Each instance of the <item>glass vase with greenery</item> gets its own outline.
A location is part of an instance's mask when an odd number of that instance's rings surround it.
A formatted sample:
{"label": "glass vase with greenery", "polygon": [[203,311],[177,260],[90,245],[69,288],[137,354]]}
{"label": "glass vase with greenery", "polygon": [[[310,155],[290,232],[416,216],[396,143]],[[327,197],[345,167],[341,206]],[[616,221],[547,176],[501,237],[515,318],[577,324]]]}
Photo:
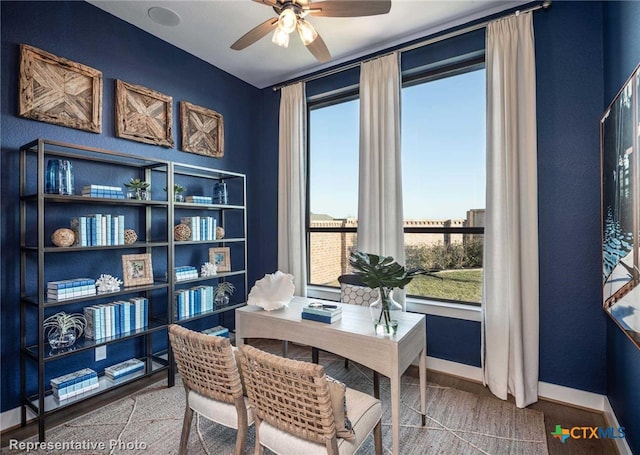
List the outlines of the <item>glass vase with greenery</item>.
{"label": "glass vase with greenery", "polygon": [[133,199],[144,200],[148,200],[149,193],[150,183],[149,183],[138,178],[132,178],[129,182],[124,184],[124,185],[130,192],[129,198]]}
{"label": "glass vase with greenery", "polygon": [[427,273],[422,269],[406,270],[405,267],[396,262],[392,256],[381,256],[364,252],[356,251],[350,254],[349,262],[355,272],[366,286],[379,291],[379,299],[371,305],[374,325],[377,333],[388,335],[395,334],[397,327],[397,320],[392,319],[391,313],[392,309],[403,309],[400,305],[392,299],[392,291],[397,288],[403,289],[417,275]]}
{"label": "glass vase with greenery", "polygon": [[64,312],[59,312],[45,319],[43,323],[43,328],[48,341],[52,349],[56,350],[70,347],[74,345],[76,341],[84,332],[86,325],[86,320],[84,316],[78,313],[74,314],[68,314]]}

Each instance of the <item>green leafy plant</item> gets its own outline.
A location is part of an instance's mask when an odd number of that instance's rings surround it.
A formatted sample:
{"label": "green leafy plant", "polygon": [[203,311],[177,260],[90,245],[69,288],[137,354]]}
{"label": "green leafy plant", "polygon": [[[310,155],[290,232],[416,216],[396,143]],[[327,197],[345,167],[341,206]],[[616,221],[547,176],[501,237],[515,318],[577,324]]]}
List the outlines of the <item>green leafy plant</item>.
{"label": "green leafy plant", "polygon": [[124,184],[127,188],[134,190],[145,190],[149,188],[151,184],[138,178],[132,178],[129,182]]}
{"label": "green leafy plant", "polygon": [[[184,187],[181,185],[176,183],[175,185],[174,183],[174,194],[179,194],[183,193],[187,191],[186,187]],[[167,190],[166,186],[163,190],[166,192]]]}
{"label": "green leafy plant", "polygon": [[407,284],[411,282],[415,275],[428,273],[422,269],[405,270],[405,267],[396,262],[394,258],[390,256],[383,256],[357,251],[351,253],[349,261],[356,273],[364,284],[372,289],[377,288],[380,294],[382,309],[378,318],[377,324],[383,324],[386,332],[391,333],[392,320],[389,312],[391,307],[390,298],[391,289],[398,288],[403,289]]}

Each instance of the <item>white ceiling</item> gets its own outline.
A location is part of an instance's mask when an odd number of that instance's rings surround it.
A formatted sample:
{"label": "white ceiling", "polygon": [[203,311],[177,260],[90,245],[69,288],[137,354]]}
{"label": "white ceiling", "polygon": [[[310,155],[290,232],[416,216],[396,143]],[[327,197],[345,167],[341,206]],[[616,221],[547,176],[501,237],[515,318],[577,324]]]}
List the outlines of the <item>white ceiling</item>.
{"label": "white ceiling", "polygon": [[[259,88],[270,86],[346,61],[446,29],[490,14],[521,5],[528,1],[508,0],[392,0],[391,12],[385,15],[355,18],[307,17],[324,40],[332,55],[332,59],[324,64],[318,63],[300,41],[296,34],[292,33],[289,48],[281,48],[272,43],[270,34],[242,51],[231,50],[230,45],[252,28],[275,15],[273,9],[250,0],[174,0],[170,1],[148,0],[89,0],[90,3],[211,64]],[[180,24],[176,26],[166,26],[152,22],[147,11],[155,5],[170,9],[180,17]]]}

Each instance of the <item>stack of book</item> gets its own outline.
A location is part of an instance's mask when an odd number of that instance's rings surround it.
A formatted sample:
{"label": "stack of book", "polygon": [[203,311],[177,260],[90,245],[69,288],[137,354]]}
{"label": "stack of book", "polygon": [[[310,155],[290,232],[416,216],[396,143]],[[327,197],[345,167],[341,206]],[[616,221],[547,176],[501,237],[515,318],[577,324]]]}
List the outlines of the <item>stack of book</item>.
{"label": "stack of book", "polygon": [[124,194],[121,188],[116,186],[96,185],[91,184],[84,186],[82,192],[82,196],[88,197],[107,198],[124,199]]}
{"label": "stack of book", "polygon": [[194,216],[181,219],[181,224],[185,224],[189,226],[191,230],[191,238],[188,240],[197,241],[208,241],[216,239],[216,233],[217,221],[214,217]]}
{"label": "stack of book", "polygon": [[334,323],[342,318],[342,309],[340,305],[322,304],[317,304],[315,305],[303,307],[302,315],[302,319],[316,321],[326,323]]}
{"label": "stack of book", "polygon": [[53,391],[53,396],[59,400],[64,400],[99,387],[98,376],[94,370],[87,368],[72,373],[51,379],[50,383]]}
{"label": "stack of book", "polygon": [[70,218],[70,227],[76,234],[76,245],[83,246],[100,246],[121,245],[125,245],[124,236],[124,215],[100,214],[93,214],[89,215]]}
{"label": "stack of book", "polygon": [[135,358],[133,358],[105,368],[105,376],[114,381],[122,378],[129,377],[135,373],[144,370],[144,362]]}
{"label": "stack of book", "polygon": [[174,317],[179,320],[195,316],[202,313],[210,312],[214,310],[214,290],[213,286],[199,286],[193,288],[180,290],[175,292],[176,304],[174,313]]}
{"label": "stack of book", "polygon": [[217,336],[229,338],[229,329],[222,326],[217,326],[207,329],[203,330],[202,333],[211,336]]}
{"label": "stack of book", "polygon": [[87,323],[85,329],[85,336],[89,339],[100,340],[111,337],[120,336],[147,326],[148,314],[148,299],[144,297],[136,297],[126,301],[118,301],[105,304],[99,304],[85,307],[83,311]]}
{"label": "stack of book", "polygon": [[182,281],[191,279],[198,278],[198,272],[195,266],[180,266],[175,268],[175,281]]}
{"label": "stack of book", "polygon": [[47,282],[47,296],[48,300],[60,301],[61,300],[73,299],[87,296],[96,295],[96,291],[95,280],[90,278],[78,278],[72,279]]}
{"label": "stack of book", "polygon": [[211,204],[212,202],[212,197],[202,196],[187,196],[186,198],[186,202],[190,203]]}

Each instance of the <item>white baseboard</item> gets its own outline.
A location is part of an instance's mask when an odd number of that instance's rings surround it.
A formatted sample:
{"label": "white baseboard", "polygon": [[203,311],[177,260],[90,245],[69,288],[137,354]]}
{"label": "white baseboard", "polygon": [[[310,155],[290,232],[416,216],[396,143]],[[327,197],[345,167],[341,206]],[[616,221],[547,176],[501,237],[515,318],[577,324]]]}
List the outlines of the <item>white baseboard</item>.
{"label": "white baseboard", "polygon": [[[605,399],[608,403],[607,396],[544,382],[539,382],[539,389],[538,391],[540,398],[551,400],[558,402],[581,407],[601,412],[605,412]],[[476,382],[483,382],[482,368],[431,357],[427,357],[427,368],[430,369]]]}
{"label": "white baseboard", "polygon": [[[19,407],[0,413],[0,431],[4,431],[10,428],[19,426],[21,423],[21,409],[22,408]],[[36,416],[27,408],[27,421],[33,420]]]}
{"label": "white baseboard", "polygon": [[[605,397],[604,402],[604,414],[608,427],[619,428],[620,425],[615,414],[607,397]],[[616,446],[620,455],[633,455],[630,447],[627,442],[626,438],[616,438],[615,440]]]}

